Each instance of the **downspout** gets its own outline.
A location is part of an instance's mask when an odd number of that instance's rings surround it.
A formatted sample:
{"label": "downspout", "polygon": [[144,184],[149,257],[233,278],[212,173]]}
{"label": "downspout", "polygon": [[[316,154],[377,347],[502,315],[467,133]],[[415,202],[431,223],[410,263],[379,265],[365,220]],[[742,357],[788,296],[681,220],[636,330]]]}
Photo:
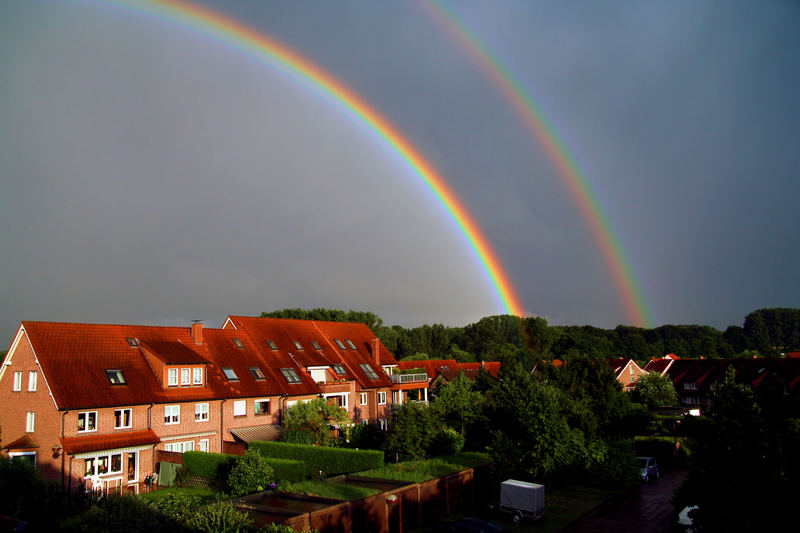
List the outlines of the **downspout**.
{"label": "downspout", "polygon": [[151,403],[148,408],[148,418],[147,416],[148,422],[148,429],[151,429],[151,414],[154,403]]}
{"label": "downspout", "polygon": [[[62,447],[61,454],[61,467],[62,487],[62,491],[65,487],[65,452]],[[65,425],[65,417],[69,410],[69,408],[63,412],[62,416],[61,433],[61,439],[65,438],[64,437]]]}
{"label": "downspout", "polygon": [[227,398],[223,398],[220,403],[220,438],[219,453],[224,453],[223,448],[223,443],[224,433],[223,433],[224,415],[223,405],[227,400]]}

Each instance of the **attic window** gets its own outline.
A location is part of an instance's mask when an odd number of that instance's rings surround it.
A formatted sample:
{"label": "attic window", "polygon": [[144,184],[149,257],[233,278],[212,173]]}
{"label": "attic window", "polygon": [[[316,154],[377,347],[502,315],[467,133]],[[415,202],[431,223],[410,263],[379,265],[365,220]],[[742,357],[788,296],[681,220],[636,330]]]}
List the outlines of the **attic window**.
{"label": "attic window", "polygon": [[266,380],[265,376],[259,367],[249,367],[249,370],[253,376],[256,380]]}
{"label": "attic window", "polygon": [[126,381],[121,370],[117,369],[111,370],[105,370],[107,377],[109,381],[112,385],[122,385],[126,384]]}
{"label": "attic window", "polygon": [[294,369],[290,368],[280,368],[281,372],[289,384],[290,383],[300,383],[301,381],[298,375]]}
{"label": "attic window", "polygon": [[345,350],[347,349],[340,339],[334,339],[336,343],[339,347],[340,349]]}
{"label": "attic window", "polygon": [[315,350],[320,350],[322,349],[318,342],[316,341],[311,341],[311,343]]}
{"label": "attic window", "polygon": [[268,340],[266,341],[271,350],[276,351],[278,350],[278,348],[275,342],[271,340]]}
{"label": "attic window", "polygon": [[242,342],[239,338],[232,338],[232,340],[236,347],[242,349],[240,348],[244,348],[244,344]]}
{"label": "attic window", "polygon": [[372,367],[369,365],[365,363],[361,363],[360,366],[370,380],[375,380],[379,379],[379,377]]}
{"label": "attic window", "polygon": [[229,367],[223,367],[222,370],[224,374],[229,381],[238,381],[239,379],[237,375],[233,369]]}
{"label": "attic window", "polygon": [[334,364],[332,368],[335,373],[339,375],[344,375],[347,373],[346,372],[342,364]]}
{"label": "attic window", "polygon": [[295,345],[297,349],[303,351],[301,350],[305,350],[300,342],[295,340],[296,341],[292,341],[294,345]]}
{"label": "attic window", "polygon": [[130,347],[138,347],[138,343],[136,339],[130,337],[126,339]]}
{"label": "attic window", "polygon": [[346,339],[346,342],[348,345],[352,350],[356,350],[357,349],[355,345],[350,339]]}

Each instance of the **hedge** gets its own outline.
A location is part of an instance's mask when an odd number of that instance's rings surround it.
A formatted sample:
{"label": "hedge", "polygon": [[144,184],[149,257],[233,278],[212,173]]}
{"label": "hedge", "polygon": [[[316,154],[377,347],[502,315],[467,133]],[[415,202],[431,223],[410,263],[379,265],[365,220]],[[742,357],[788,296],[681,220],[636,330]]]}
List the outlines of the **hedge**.
{"label": "hedge", "polygon": [[376,450],[360,450],[315,446],[277,442],[254,441],[249,443],[249,448],[259,451],[263,456],[282,459],[293,459],[303,461],[306,465],[309,476],[321,471],[327,476],[349,473],[377,468],[384,464],[384,452]]}
{"label": "hedge", "polygon": [[265,460],[273,469],[276,480],[281,481],[296,482],[306,479],[306,464],[301,460],[284,459],[264,456]]}
{"label": "hedge", "polygon": [[[197,476],[205,478],[212,478],[227,482],[228,476],[235,462],[240,456],[236,455],[191,451],[183,454],[184,467],[191,476]],[[306,466],[302,461],[270,457],[263,454],[269,465],[273,470],[276,480],[295,482],[306,478]]]}

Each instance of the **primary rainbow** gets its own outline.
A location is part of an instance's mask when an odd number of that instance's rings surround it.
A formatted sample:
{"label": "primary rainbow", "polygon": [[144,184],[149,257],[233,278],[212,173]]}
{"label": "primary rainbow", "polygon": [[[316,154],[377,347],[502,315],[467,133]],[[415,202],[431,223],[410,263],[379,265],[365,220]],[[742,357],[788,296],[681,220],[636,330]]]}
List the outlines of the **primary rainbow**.
{"label": "primary rainbow", "polygon": [[506,313],[521,316],[525,315],[524,308],[498,258],[475,222],[443,178],[423,156],[394,126],[363,99],[331,75],[307,59],[281,43],[249,27],[208,8],[192,4],[183,0],[103,0],[108,3],[130,7],[178,23],[223,42],[241,51],[267,61],[271,65],[306,82],[351,114],[373,132],[377,138],[398,155],[420,180],[435,196],[458,227],[478,260],[492,288]]}
{"label": "primary rainbow", "polygon": [[609,269],[627,317],[638,326],[651,327],[651,319],[632,269],[616,236],[591,187],[585,178],[577,163],[567,150],[553,127],[514,77],[473,33],[440,3],[430,0],[421,3],[430,14],[460,45],[464,47],[485,73],[496,85],[520,115],[524,123],[544,150],[569,190],[588,224]]}

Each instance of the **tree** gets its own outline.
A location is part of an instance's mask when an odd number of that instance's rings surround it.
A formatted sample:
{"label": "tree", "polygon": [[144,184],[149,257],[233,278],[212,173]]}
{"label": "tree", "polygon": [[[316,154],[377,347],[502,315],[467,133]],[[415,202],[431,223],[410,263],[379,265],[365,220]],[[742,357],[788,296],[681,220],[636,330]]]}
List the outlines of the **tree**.
{"label": "tree", "polygon": [[306,443],[329,446],[336,442],[331,430],[333,425],[345,425],[351,423],[347,411],[324,398],[317,398],[310,402],[300,402],[286,409],[284,423],[286,430],[284,440],[289,442]]}
{"label": "tree", "polygon": [[237,459],[228,477],[228,484],[233,494],[237,496],[262,490],[274,481],[274,474],[273,470],[264,457],[254,450],[248,450],[245,455]]}
{"label": "tree", "polygon": [[482,412],[484,397],[481,393],[475,390],[471,381],[460,371],[455,379],[440,387],[434,400],[431,404],[431,408],[450,426],[458,430],[463,437],[466,433],[466,427],[480,416]]}
{"label": "tree", "polygon": [[635,401],[646,405],[648,409],[677,405],[678,401],[676,392],[671,381],[667,376],[663,376],[656,372],[649,372],[651,373],[641,375],[636,382],[636,388],[633,394]]}
{"label": "tree", "polygon": [[426,456],[430,447],[440,430],[442,423],[436,412],[423,404],[415,403],[406,403],[392,413],[389,430],[387,433],[385,446],[390,455],[420,459]]}

